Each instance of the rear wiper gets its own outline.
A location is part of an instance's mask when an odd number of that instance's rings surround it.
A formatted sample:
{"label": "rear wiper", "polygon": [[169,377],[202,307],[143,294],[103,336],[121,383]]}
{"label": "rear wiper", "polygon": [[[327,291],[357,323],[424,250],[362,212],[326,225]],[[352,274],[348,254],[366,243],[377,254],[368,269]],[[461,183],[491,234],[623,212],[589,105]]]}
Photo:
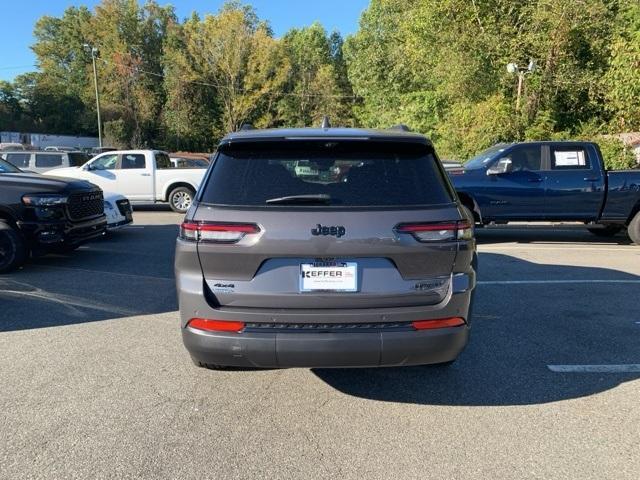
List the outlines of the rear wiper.
{"label": "rear wiper", "polygon": [[296,195],[280,197],[269,199],[264,203],[271,204],[321,204],[326,205],[331,204],[331,197],[326,194],[310,194],[308,195]]}

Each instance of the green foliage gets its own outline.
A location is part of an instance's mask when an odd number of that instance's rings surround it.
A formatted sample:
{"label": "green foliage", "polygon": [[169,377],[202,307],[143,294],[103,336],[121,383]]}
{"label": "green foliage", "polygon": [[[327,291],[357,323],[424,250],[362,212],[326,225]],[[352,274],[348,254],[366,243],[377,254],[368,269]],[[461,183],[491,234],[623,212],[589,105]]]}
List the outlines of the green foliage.
{"label": "green foliage", "polygon": [[613,117],[613,123],[619,129],[629,131],[640,131],[640,2],[631,1],[621,11],[616,31],[611,48],[611,63],[603,81],[607,102],[607,106]]}
{"label": "green foliage", "polygon": [[629,169],[634,167],[637,165],[635,156],[632,150],[620,140],[616,138],[595,137],[590,139],[597,142],[601,150],[605,163],[605,167],[609,170]]}
{"label": "green foliage", "polygon": [[[352,88],[362,99],[354,111],[359,122],[367,126],[385,126],[401,122],[432,136],[443,156],[465,158],[499,140],[549,139],[558,136],[575,136],[583,123],[598,119],[602,133],[617,128],[616,117],[624,112],[625,125],[634,125],[638,104],[639,72],[637,62],[640,9],[636,0],[540,0],[535,2],[444,0],[373,0],[361,18],[359,31],[347,41],[345,48]],[[520,110],[516,112],[517,76],[506,72],[506,64],[512,62],[525,67],[531,58],[537,62],[537,70],[525,75]],[[610,108],[605,108],[607,98],[611,99]]]}
{"label": "green foliage", "polygon": [[[381,127],[402,123],[432,138],[444,158],[464,159],[497,142],[585,137],[602,142],[609,166],[628,166],[632,159],[620,145],[601,136],[640,128],[640,3],[636,0],[373,0],[361,16],[358,32],[344,40],[338,32],[329,33],[319,24],[293,29],[277,40],[252,7],[236,1],[227,2],[217,13],[178,20],[172,6],[160,6],[155,0],[104,0],[92,11],[85,7],[70,7],[59,17],[44,16],[35,24],[33,48],[41,71],[0,83],[0,127],[47,132],[96,134],[92,60],[85,43],[99,47],[97,66],[105,136],[112,145],[202,150],[212,150],[221,136],[247,122],[259,127],[316,126],[323,115],[329,115],[334,125]],[[525,74],[520,103],[516,108],[518,76],[508,73],[505,66],[512,61],[524,67],[534,58],[538,68]]]}

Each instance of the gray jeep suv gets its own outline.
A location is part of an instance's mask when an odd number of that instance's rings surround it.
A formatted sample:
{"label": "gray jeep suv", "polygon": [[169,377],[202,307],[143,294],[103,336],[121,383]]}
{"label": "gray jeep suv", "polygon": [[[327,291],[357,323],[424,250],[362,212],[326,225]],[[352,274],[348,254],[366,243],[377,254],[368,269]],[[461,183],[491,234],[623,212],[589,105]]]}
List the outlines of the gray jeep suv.
{"label": "gray jeep suv", "polygon": [[209,368],[235,367],[337,367],[448,364],[454,361],[467,343],[475,282],[476,250],[470,213],[460,204],[429,139],[403,130],[319,129],[242,130],[224,138],[180,229],[175,264],[183,340],[196,365]]}

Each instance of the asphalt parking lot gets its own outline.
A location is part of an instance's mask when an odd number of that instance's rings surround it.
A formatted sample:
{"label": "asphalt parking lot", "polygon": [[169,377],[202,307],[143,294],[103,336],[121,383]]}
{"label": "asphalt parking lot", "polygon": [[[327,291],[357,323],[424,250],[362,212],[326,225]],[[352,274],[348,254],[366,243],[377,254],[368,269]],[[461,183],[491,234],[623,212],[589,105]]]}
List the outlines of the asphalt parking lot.
{"label": "asphalt parking lot", "polygon": [[604,241],[575,226],[498,228],[478,231],[480,271],[471,344],[450,370],[427,367],[337,370],[317,369],[214,372],[194,367],[181,343],[172,271],[173,244],[181,217],[168,211],[149,209],[135,212],[135,225],[68,255],[42,257],[15,274],[0,276],[0,478],[350,478],[637,479],[640,467],[640,247],[631,246],[624,235]]}

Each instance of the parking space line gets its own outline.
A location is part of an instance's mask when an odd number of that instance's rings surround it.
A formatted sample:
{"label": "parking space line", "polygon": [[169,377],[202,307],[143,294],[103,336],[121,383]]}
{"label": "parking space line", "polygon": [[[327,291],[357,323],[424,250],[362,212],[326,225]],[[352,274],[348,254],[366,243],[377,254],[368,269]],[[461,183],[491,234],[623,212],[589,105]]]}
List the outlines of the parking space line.
{"label": "parking space line", "polygon": [[612,364],[608,365],[604,364],[605,365],[547,365],[548,369],[557,373],[640,373],[640,364]]}
{"label": "parking space line", "polygon": [[603,279],[566,279],[564,280],[512,280],[490,281],[478,281],[477,285],[508,285],[513,284],[517,285],[522,284],[522,285],[533,284],[601,284],[605,283],[622,284],[640,284],[640,279],[635,280],[633,279],[618,279],[620,280],[613,279],[609,280]]}

